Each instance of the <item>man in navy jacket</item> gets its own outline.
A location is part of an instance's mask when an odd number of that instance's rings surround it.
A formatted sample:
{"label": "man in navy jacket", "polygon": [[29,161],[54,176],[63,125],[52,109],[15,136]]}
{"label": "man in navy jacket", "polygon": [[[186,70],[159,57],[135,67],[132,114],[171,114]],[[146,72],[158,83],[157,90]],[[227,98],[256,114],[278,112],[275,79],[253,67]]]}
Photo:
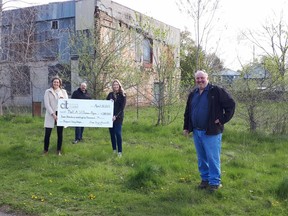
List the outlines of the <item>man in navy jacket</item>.
{"label": "man in navy jacket", "polygon": [[[71,98],[74,99],[91,99],[91,97],[87,90],[87,84],[84,82],[82,82],[77,90],[74,91]],[[78,142],[82,140],[83,137],[84,127],[75,127],[75,141],[74,139],[73,144],[77,144]]]}
{"label": "man in navy jacket", "polygon": [[192,132],[198,160],[198,167],[202,181],[198,187],[203,190],[207,188],[212,191],[216,190],[222,187],[221,180],[221,166],[220,159],[222,135],[224,128],[224,124],[228,122],[233,117],[235,109],[235,102],[231,96],[222,88],[215,85],[209,84],[208,75],[205,71],[196,71],[195,76],[197,87],[189,94],[184,115],[184,120],[183,133],[186,137],[191,132]]}

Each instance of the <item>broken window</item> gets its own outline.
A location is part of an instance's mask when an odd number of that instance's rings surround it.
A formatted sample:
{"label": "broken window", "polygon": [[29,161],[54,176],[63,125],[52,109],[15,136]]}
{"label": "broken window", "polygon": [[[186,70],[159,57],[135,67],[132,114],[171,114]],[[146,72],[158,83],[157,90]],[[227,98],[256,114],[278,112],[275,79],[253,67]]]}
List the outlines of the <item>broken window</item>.
{"label": "broken window", "polygon": [[59,21],[57,20],[53,20],[51,23],[51,29],[59,29]]}
{"label": "broken window", "polygon": [[151,39],[145,38],[143,42],[143,62],[147,64],[152,64],[153,62],[152,58],[153,56],[153,43]]}

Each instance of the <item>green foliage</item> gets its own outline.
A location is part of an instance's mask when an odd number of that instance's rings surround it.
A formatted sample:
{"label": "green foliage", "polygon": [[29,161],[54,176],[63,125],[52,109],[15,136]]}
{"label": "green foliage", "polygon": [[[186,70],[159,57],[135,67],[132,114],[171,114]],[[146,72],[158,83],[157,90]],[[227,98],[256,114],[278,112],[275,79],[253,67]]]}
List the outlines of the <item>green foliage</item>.
{"label": "green foliage", "polygon": [[[150,43],[150,49],[158,51],[152,51],[153,67],[151,68],[144,67],[142,74],[149,72],[149,76],[146,82],[143,80],[139,80],[137,87],[137,93],[143,96],[149,103],[154,105],[158,112],[157,115],[157,125],[167,125],[174,121],[177,117],[178,113],[173,110],[176,104],[179,104],[180,100],[180,81],[181,81],[179,68],[178,64],[179,60],[177,49],[179,45],[177,42],[178,38],[171,34],[171,29],[157,25],[153,19],[147,17],[143,19],[142,17],[138,20],[141,24],[141,28],[145,34],[149,35],[148,38],[153,39],[153,44]],[[153,92],[147,91],[147,89],[153,89]]]}
{"label": "green foliage", "polygon": [[208,53],[203,50],[201,46],[199,47],[198,48],[196,44],[191,37],[191,33],[187,31],[185,31],[181,32],[180,57],[181,77],[182,85],[189,88],[189,87],[193,86],[194,82],[194,74],[198,69],[205,70],[209,73],[212,72],[217,72],[222,70],[223,68],[223,63],[218,56],[214,53]]}
{"label": "green foliage", "polygon": [[151,215],[188,215],[284,215],[288,211],[287,194],[287,136],[270,136],[258,133],[250,133],[245,130],[245,123],[239,118],[235,117],[226,126],[223,136],[222,159],[222,172],[223,188],[213,194],[197,189],[197,185],[200,181],[195,150],[193,142],[182,135],[182,117],[166,127],[155,127],[155,108],[140,108],[139,113],[139,119],[136,121],[136,109],[127,107],[123,128],[123,157],[119,158],[112,152],[108,128],[85,128],[84,135],[84,141],[77,144],[72,144],[74,136],[74,128],[64,128],[63,157],[56,156],[56,130],[52,131],[50,148],[48,156],[42,156],[44,130],[43,125],[44,118],[34,118],[27,116],[4,116],[0,118],[1,129],[0,134],[0,206],[10,206],[10,210],[29,215],[122,215],[134,216]]}
{"label": "green foliage", "polygon": [[[181,33],[181,37],[180,54],[181,58],[180,59],[181,75],[181,79],[184,84],[188,86],[193,85],[194,81],[194,74],[198,68],[197,67],[197,58],[196,60],[197,47],[195,43],[191,38],[191,36],[189,32],[185,31]],[[200,50],[199,58],[201,63],[203,62],[204,54],[202,50]]]}
{"label": "green foliage", "polygon": [[140,78],[139,68],[136,65],[131,53],[135,53],[135,47],[140,45],[133,40],[139,40],[139,37],[134,30],[130,29],[125,25],[119,26],[119,22],[114,22],[111,27],[101,26],[97,27],[96,32],[86,31],[79,31],[75,34],[71,34],[69,42],[74,55],[78,56],[77,68],[73,69],[78,72],[79,77],[83,80],[87,82],[92,98],[97,99],[103,98],[103,92],[111,87],[111,81],[117,78],[121,81],[124,86],[130,87],[136,85]]}
{"label": "green foliage", "polygon": [[[231,87],[230,91],[237,102],[237,115],[241,117],[249,125],[249,129],[251,132],[264,131],[271,134],[287,134],[288,117],[287,100],[287,93],[280,90],[282,85],[278,78],[280,76],[275,75],[275,71],[268,72],[265,63],[264,65],[253,63],[254,64],[249,64],[244,67],[240,78],[235,81]],[[261,77],[259,70],[266,73],[265,77]]]}

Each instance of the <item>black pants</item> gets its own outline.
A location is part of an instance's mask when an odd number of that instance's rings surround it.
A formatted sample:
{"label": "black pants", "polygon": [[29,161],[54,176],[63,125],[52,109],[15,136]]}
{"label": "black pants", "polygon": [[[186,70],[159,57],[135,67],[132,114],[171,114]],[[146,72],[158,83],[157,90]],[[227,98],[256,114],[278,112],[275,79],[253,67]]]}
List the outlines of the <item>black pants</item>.
{"label": "black pants", "polygon": [[[57,151],[61,151],[62,144],[63,138],[63,126],[57,126]],[[44,151],[48,151],[49,147],[51,132],[52,132],[52,128],[45,128],[44,146]]]}

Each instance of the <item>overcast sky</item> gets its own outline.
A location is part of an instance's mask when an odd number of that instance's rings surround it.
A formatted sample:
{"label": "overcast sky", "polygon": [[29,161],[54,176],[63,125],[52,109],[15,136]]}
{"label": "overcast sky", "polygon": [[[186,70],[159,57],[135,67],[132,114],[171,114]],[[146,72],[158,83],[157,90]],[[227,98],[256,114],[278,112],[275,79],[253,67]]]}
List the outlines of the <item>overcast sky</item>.
{"label": "overcast sky", "polygon": [[[217,46],[217,54],[224,62],[224,66],[234,70],[241,69],[241,68],[238,58],[244,64],[252,60],[253,56],[253,46],[242,40],[240,40],[240,32],[249,29],[258,29],[270,19],[276,15],[284,11],[284,16],[288,21],[288,0],[220,0],[220,6],[217,17],[219,20],[213,34],[210,38],[209,50],[214,50]],[[163,22],[183,30],[186,28],[190,31],[192,31],[192,20],[181,14],[175,2],[177,0],[114,0],[114,1],[159,20]],[[66,1],[64,0],[23,0],[21,4],[17,3],[17,6],[30,3],[31,4],[44,4],[50,2]],[[216,43],[220,37],[220,44],[216,46]],[[261,51],[255,48],[255,53]]]}
{"label": "overcast sky", "polygon": [[[217,54],[224,62],[224,66],[234,70],[241,69],[241,65],[238,59],[241,59],[241,63],[244,64],[250,62],[253,58],[253,46],[245,41],[240,39],[240,32],[249,29],[258,29],[276,14],[280,14],[281,11],[288,13],[288,0],[220,0],[220,6],[218,12],[217,19],[219,18],[214,34],[210,37],[211,39],[210,50],[213,50],[217,45],[216,41],[220,38],[220,44],[217,49]],[[175,2],[177,0],[114,0],[114,1],[146,14],[154,18],[169,24],[182,30],[186,27],[192,32],[192,20],[181,14]],[[261,51],[255,48],[255,53]],[[284,15],[288,21],[288,16],[284,14]]]}

